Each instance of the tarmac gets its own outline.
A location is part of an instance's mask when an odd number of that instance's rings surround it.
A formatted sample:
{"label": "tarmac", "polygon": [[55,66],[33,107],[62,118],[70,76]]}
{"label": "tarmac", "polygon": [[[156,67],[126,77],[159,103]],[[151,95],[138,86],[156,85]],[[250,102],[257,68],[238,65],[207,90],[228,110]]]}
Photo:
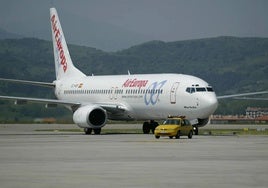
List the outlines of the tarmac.
{"label": "tarmac", "polygon": [[[174,139],[165,138],[155,139],[153,135],[133,134],[120,134],[88,135],[78,132],[58,131],[64,129],[77,128],[73,125],[0,125],[0,183],[1,188],[21,187],[34,188],[60,187],[64,188],[75,187],[147,187],[161,188],[166,187],[233,187],[240,188],[255,187],[267,187],[268,183],[268,136],[240,136],[236,135],[220,136],[194,136],[192,140],[185,137]],[[123,125],[107,125],[107,127],[120,127]],[[54,131],[35,131],[46,128]]]}

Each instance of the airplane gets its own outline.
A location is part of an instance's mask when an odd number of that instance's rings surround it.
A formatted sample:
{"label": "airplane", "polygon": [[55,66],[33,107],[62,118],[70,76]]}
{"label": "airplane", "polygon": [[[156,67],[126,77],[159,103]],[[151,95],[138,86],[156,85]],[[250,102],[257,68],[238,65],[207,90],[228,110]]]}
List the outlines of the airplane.
{"label": "airplane", "polygon": [[49,87],[53,88],[57,99],[30,98],[24,97],[4,96],[0,96],[1,100],[14,100],[16,104],[26,104],[27,102],[42,103],[46,104],[46,107],[54,107],[58,105],[62,105],[73,111],[73,120],[75,124],[84,129],[85,134],[92,134],[92,130],[96,134],[101,134],[101,128],[105,126],[108,119],[113,120],[150,120],[143,123],[143,131],[146,135],[151,131],[153,132],[158,123],[154,120],[161,120],[171,116],[176,116],[178,115],[185,116],[192,122],[195,129],[195,134],[198,134],[198,128],[207,124],[209,120],[210,115],[214,113],[218,105],[218,99],[246,96],[268,93],[267,91],[221,96],[217,97],[212,87],[205,81],[195,76],[182,74],[132,74],[128,71],[128,75],[91,76],[87,76],[75,67],[72,61],[56,9],[50,7],[50,17],[55,66],[56,80],[51,83],[1,78],[0,81],[7,81],[22,84],[30,84],[45,87]]}

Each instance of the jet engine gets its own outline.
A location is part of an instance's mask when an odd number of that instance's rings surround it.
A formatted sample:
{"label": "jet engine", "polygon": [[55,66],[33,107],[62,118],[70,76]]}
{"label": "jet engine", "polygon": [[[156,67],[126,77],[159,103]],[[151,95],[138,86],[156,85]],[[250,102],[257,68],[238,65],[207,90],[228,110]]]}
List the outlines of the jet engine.
{"label": "jet engine", "polygon": [[75,124],[82,128],[99,128],[104,127],[107,121],[107,116],[106,109],[105,111],[102,107],[95,105],[89,105],[78,108],[74,113],[73,116],[73,120]]}

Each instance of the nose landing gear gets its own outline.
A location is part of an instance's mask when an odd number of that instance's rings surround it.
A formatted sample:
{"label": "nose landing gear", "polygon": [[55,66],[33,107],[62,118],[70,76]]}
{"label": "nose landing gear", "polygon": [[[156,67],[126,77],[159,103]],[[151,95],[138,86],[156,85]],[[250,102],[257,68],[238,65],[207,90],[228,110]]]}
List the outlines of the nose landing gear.
{"label": "nose landing gear", "polygon": [[200,134],[199,133],[198,127],[193,127],[194,131],[194,134],[196,135]]}

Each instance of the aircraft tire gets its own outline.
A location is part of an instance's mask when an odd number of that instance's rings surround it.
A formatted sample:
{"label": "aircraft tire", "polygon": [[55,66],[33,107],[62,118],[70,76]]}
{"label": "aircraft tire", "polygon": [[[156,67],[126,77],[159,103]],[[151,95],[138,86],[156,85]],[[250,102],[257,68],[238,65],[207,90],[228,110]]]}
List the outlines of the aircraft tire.
{"label": "aircraft tire", "polygon": [[155,129],[159,124],[158,123],[153,121],[153,122],[150,123],[151,131],[153,135],[154,133]]}
{"label": "aircraft tire", "polygon": [[95,135],[100,135],[101,131],[101,128],[96,128],[98,129],[93,129]]}
{"label": "aircraft tire", "polygon": [[86,135],[92,134],[92,128],[84,128],[84,131]]}
{"label": "aircraft tire", "polygon": [[143,133],[145,134],[149,134],[150,132],[150,124],[148,122],[144,122],[143,125]]}
{"label": "aircraft tire", "polygon": [[195,136],[196,135],[200,134],[199,133],[199,131],[197,127],[194,129]]}

